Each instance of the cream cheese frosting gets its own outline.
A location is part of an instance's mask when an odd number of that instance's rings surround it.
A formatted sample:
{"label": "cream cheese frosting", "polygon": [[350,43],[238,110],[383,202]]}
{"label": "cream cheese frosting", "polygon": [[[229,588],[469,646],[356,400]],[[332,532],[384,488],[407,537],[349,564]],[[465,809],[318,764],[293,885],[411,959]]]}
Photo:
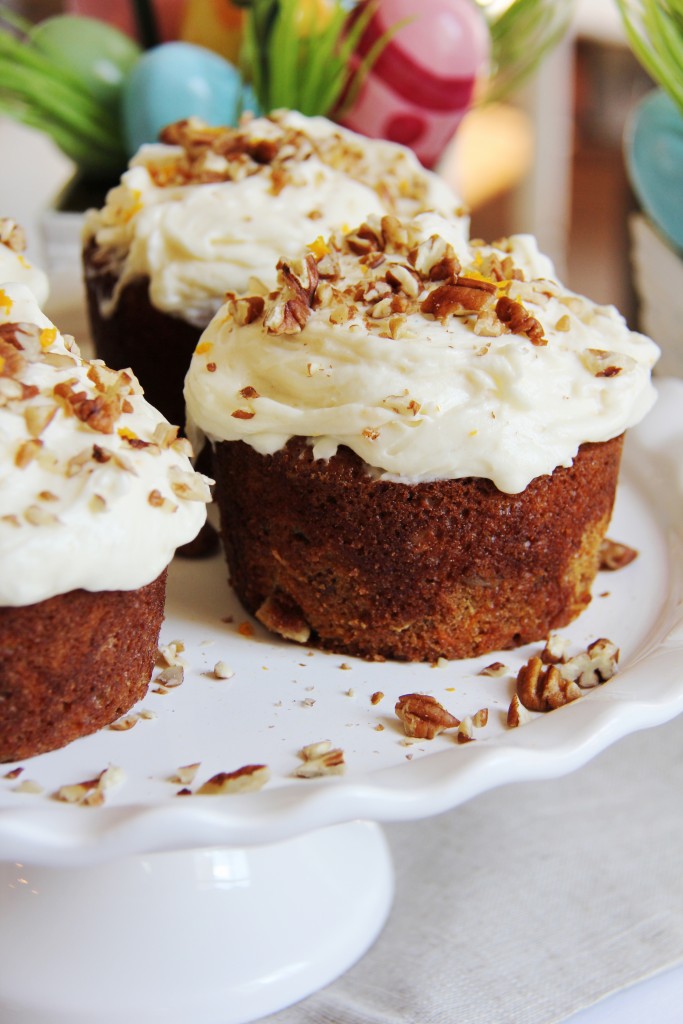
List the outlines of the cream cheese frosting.
{"label": "cream cheese frosting", "polygon": [[315,237],[359,224],[368,214],[398,213],[407,217],[431,208],[449,216],[459,215],[465,238],[468,224],[459,200],[443,180],[422,168],[410,150],[392,143],[363,138],[321,117],[309,118],[294,112],[277,112],[269,117],[251,119],[237,129],[212,128],[195,121],[183,122],[165,131],[165,142],[142,147],[100,210],[88,212],[84,232],[84,246],[95,245],[98,269],[110,270],[117,279],[111,295],[100,299],[102,314],[111,315],[127,282],[148,277],[151,303],[160,310],[203,328],[222,302],[226,291],[241,292],[253,288],[255,278],[265,292],[276,285],[275,263],[282,253],[298,256]]}
{"label": "cream cheese frosting", "polygon": [[0,218],[0,282],[14,282],[26,285],[33,293],[38,303],[42,306],[47,300],[49,292],[48,276],[39,268],[31,264],[24,255],[25,245],[25,238],[22,230],[11,218]]}
{"label": "cream cheese frosting", "polygon": [[177,547],[195,537],[205,520],[210,483],[191,468],[188,442],[145,400],[135,378],[127,371],[114,372],[99,361],[85,361],[70,336],[62,336],[40,309],[32,292],[22,284],[0,285],[0,606],[25,606],[79,588],[92,591],[136,589],[154,580],[170,562]]}
{"label": "cream cheese frosting", "polygon": [[280,261],[280,286],[274,298],[234,297],[226,302],[201,337],[186,380],[185,396],[191,430],[214,441],[242,439],[263,455],[275,453],[294,435],[309,437],[315,457],[330,458],[341,444],[350,447],[380,477],[409,483],[474,476],[491,479],[502,492],[519,493],[535,478],[571,464],[581,443],[610,440],[640,420],[656,400],[650,374],[659,352],[651,339],[630,330],[614,307],[598,306],[555,282],[552,265],[528,235],[509,238],[491,246],[463,241],[458,227],[435,214],[424,214],[411,221],[372,218],[358,230],[317,247],[303,262]]}

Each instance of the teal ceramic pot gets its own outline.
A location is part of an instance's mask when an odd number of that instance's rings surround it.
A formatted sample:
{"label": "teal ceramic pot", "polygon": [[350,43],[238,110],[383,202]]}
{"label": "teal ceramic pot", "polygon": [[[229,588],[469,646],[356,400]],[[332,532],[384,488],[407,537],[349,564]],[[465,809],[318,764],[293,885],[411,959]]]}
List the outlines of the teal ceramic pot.
{"label": "teal ceramic pot", "polygon": [[625,156],[628,175],[635,194],[644,212],[673,247],[683,253],[683,114],[670,98],[662,90],[655,90],[647,95],[636,108],[626,128],[625,141]]}

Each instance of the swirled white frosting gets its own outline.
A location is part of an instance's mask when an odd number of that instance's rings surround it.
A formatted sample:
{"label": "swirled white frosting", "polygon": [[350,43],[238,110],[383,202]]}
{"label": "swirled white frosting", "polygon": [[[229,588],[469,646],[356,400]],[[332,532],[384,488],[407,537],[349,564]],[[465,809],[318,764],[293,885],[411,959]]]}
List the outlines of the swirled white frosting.
{"label": "swirled white frosting", "polygon": [[241,139],[244,144],[272,143],[276,154],[273,160],[253,161],[243,153],[233,162],[211,149],[190,160],[182,145],[145,145],[133,159],[120,184],[109,192],[104,208],[87,214],[83,243],[96,243],[98,263],[112,270],[118,279],[113,294],[101,303],[102,314],[111,315],[121,291],[132,279],[148,278],[151,303],[159,309],[203,328],[223,301],[226,291],[245,292],[257,278],[267,291],[276,284],[275,264],[281,254],[298,255],[318,236],[359,224],[369,213],[397,212],[407,216],[432,208],[450,216],[459,212],[465,235],[468,222],[459,209],[460,201],[442,179],[422,168],[410,150],[389,142],[365,139],[324,119],[288,112],[252,120],[239,129],[207,129],[218,150],[223,140]]}
{"label": "swirled white frosting", "polygon": [[[515,494],[534,478],[571,464],[581,443],[610,440],[641,419],[656,399],[649,375],[659,353],[653,341],[629,330],[615,308],[598,306],[552,281],[552,265],[528,235],[507,239],[502,249],[462,243],[458,229],[436,215],[424,215],[406,224],[407,244],[387,249],[376,271],[342,246],[339,277],[319,286],[304,328],[278,334],[277,323],[287,289],[253,321],[240,326],[236,303],[226,302],[203,334],[186,379],[185,396],[191,427],[214,440],[244,440],[259,452],[271,455],[295,435],[309,437],[316,457],[329,458],[341,444],[350,447],[381,477],[410,482],[474,476],[492,480],[500,490]],[[417,274],[416,297],[406,313],[381,312],[368,279],[382,280],[393,261],[413,271],[416,247],[440,236],[450,242],[462,265],[458,280],[468,278],[491,290],[487,309],[438,317],[419,310],[426,296],[442,283]],[[505,295],[538,324],[543,336],[534,343],[529,333],[514,333],[495,314],[498,297]]]}
{"label": "swirled white frosting", "polygon": [[134,376],[109,370],[101,363],[83,360],[71,339],[62,337],[39,308],[32,293],[22,284],[0,285],[0,605],[25,606],[80,587],[90,591],[135,589],[153,581],[170,562],[177,546],[194,539],[205,520],[209,488],[204,478],[194,472],[185,451],[188,442],[179,442],[163,417],[143,397]]}
{"label": "swirled white frosting", "polygon": [[5,244],[0,244],[0,282],[12,282],[24,284],[30,289],[40,306],[44,305],[48,297],[49,289],[47,276],[43,271],[29,262],[22,253]]}

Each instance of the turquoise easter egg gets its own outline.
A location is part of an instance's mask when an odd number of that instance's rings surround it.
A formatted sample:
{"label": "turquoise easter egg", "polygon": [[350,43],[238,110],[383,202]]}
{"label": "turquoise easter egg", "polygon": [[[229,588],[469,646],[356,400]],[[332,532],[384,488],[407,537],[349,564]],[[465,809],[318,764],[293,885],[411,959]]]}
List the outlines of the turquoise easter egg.
{"label": "turquoise easter egg", "polygon": [[142,144],[155,141],[163,127],[177,120],[195,116],[212,125],[227,125],[236,123],[243,109],[255,110],[255,106],[250,91],[244,90],[241,75],[235,67],[219,55],[202,47],[182,42],[168,42],[146,51],[129,74],[122,91],[122,115],[125,144],[131,156]]}
{"label": "turquoise easter egg", "polygon": [[642,100],[631,117],[625,133],[625,160],[630,181],[642,209],[674,247],[683,251],[683,115],[667,94],[660,90],[654,90]]}

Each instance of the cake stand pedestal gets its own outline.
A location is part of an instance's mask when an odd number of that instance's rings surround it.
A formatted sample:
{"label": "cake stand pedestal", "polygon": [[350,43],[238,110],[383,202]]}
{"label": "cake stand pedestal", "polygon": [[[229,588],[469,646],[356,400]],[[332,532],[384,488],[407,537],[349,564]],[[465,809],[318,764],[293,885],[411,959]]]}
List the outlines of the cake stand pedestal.
{"label": "cake stand pedestal", "polygon": [[0,865],[0,1020],[9,1024],[244,1024],[296,1002],[339,976],[369,948],[387,919],[393,893],[393,873],[388,847],[379,825],[355,820],[270,845],[149,854],[91,866],[52,868],[8,863]]}
{"label": "cake stand pedestal", "polygon": [[[480,674],[496,655],[445,665],[342,662],[336,657],[239,630],[240,609],[226,603],[223,565],[218,557],[198,567],[177,561],[171,568],[162,643],[182,638],[186,667],[184,684],[163,695],[149,692],[144,705],[154,713],[129,731],[105,730],[0,773],[0,1023],[10,1024],[246,1024],[300,1000],[339,976],[368,949],[385,921],[392,900],[392,864],[379,823],[436,816],[501,784],[558,777],[576,769],[628,733],[664,723],[683,711],[683,380],[659,380],[659,401],[647,419],[630,433],[610,535],[639,549],[641,555],[621,572],[597,583],[591,605],[563,634],[576,652],[601,635],[616,642],[622,652],[617,676],[570,704],[509,730],[506,713],[518,669],[539,646],[503,653],[510,678]],[[447,733],[407,747],[392,710],[401,693],[433,693],[460,719],[486,706],[490,715],[476,742],[460,745]],[[200,784],[216,773],[249,764],[268,764],[272,781],[257,792],[217,797],[199,795]],[[62,785],[90,779],[107,765],[120,766],[123,778],[99,807],[80,808],[51,798]],[[343,748],[347,770],[342,776],[303,780],[295,775],[303,746],[324,739]],[[197,791],[180,797],[175,772],[197,763]],[[223,657],[235,674],[219,681],[212,668]]]}

